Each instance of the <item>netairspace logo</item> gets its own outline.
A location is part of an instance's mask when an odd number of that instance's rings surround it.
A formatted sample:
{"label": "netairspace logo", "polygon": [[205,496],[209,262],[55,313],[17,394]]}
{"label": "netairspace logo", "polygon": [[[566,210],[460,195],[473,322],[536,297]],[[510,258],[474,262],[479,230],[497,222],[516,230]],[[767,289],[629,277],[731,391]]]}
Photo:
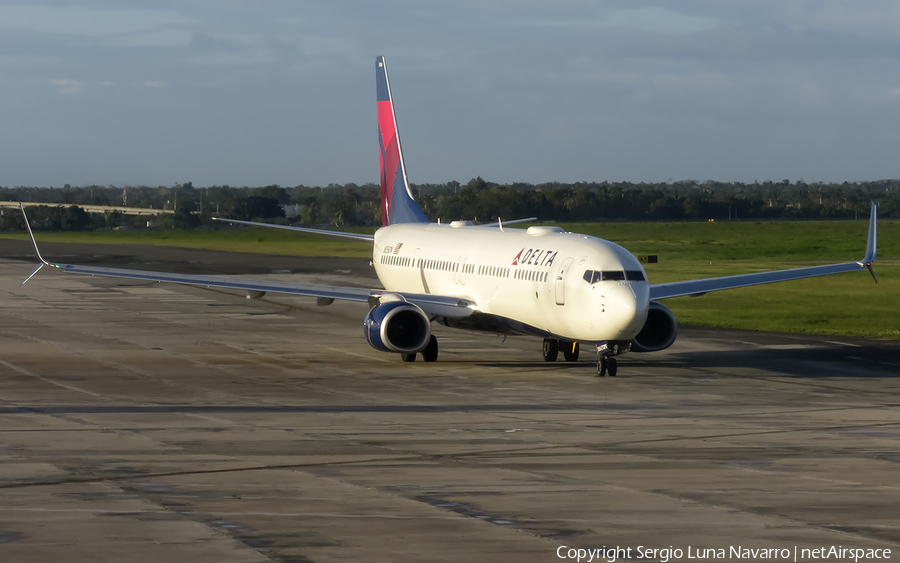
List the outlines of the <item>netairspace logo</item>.
{"label": "netairspace logo", "polygon": [[589,563],[600,562],[614,563],[618,560],[650,560],[661,563],[685,560],[708,560],[754,561],[758,560],[771,561],[807,561],[812,560],[851,561],[886,560],[891,558],[891,550],[882,548],[854,548],[839,546],[826,546],[814,548],[802,548],[798,546],[791,548],[752,548],[740,546],[731,546],[727,548],[704,548],[689,546],[685,549],[670,546],[666,548],[633,547],[597,548],[576,548],[563,545],[556,550],[556,554],[559,559],[566,559]]}

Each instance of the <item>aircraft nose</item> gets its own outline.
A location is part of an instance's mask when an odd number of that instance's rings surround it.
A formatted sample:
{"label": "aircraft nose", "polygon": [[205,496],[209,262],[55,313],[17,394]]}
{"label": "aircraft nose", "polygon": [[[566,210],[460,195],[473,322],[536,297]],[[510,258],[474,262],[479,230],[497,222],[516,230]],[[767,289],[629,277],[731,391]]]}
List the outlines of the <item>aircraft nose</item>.
{"label": "aircraft nose", "polygon": [[630,335],[636,334],[642,328],[647,316],[649,289],[645,284],[634,284],[630,283],[619,285],[610,291],[608,297],[613,309],[620,332]]}
{"label": "aircraft nose", "polygon": [[620,284],[612,288],[608,291],[608,296],[611,302],[615,304],[616,308],[623,311],[627,310],[632,311],[635,309],[636,303],[636,296],[630,284]]}

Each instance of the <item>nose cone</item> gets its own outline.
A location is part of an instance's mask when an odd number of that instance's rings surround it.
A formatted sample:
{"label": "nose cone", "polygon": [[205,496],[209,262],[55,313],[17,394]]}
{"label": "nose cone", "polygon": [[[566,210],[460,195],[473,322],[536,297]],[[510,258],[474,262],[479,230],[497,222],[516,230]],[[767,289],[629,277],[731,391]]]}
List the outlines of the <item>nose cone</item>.
{"label": "nose cone", "polygon": [[620,333],[620,337],[628,340],[640,332],[646,320],[649,307],[649,288],[648,284],[640,282],[620,284],[608,292],[608,297],[613,320]]}

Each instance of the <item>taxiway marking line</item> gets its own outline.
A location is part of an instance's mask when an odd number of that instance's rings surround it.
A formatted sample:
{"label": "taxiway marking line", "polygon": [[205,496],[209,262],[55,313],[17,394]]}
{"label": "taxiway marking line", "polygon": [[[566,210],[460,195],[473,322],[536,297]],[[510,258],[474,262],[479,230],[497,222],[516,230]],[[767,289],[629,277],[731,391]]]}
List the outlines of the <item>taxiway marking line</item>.
{"label": "taxiway marking line", "polygon": [[40,380],[50,384],[54,385],[73,391],[82,393],[99,398],[103,398],[103,395],[96,393],[71,385],[52,380],[4,360],[0,360],[0,364],[20,373]]}

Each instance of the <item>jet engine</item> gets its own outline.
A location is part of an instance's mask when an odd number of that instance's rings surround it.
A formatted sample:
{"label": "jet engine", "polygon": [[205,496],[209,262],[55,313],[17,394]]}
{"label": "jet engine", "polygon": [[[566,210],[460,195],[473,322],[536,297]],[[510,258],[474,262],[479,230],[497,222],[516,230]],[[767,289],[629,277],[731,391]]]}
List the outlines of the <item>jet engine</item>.
{"label": "jet engine", "polygon": [[636,352],[651,352],[663,350],[671,346],[677,338],[677,322],[672,312],[660,303],[651,301],[649,307],[648,317],[642,329],[632,342],[631,351]]}
{"label": "jet engine", "polygon": [[364,321],[364,330],[368,343],[374,348],[381,351],[400,353],[417,353],[422,351],[429,342],[431,336],[430,327],[430,320],[423,310],[414,304],[404,301],[388,301],[380,304],[370,310]]}

